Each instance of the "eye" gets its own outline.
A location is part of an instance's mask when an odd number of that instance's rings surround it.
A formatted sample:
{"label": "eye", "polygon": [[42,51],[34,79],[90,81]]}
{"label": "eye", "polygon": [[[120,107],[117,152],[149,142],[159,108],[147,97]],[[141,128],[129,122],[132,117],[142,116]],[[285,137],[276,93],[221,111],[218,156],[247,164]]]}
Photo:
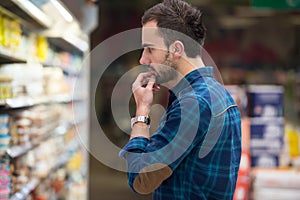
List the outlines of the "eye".
{"label": "eye", "polygon": [[152,50],[154,50],[150,47],[148,47],[146,48],[149,53],[152,53]]}

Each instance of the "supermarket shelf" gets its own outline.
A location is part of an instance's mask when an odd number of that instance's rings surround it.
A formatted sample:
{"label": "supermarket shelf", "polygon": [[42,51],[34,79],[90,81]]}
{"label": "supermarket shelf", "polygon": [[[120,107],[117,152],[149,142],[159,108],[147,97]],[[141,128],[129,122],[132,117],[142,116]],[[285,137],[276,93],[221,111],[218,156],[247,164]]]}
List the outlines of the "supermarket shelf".
{"label": "supermarket shelf", "polygon": [[40,180],[36,178],[32,178],[29,182],[22,187],[21,191],[18,192],[13,195],[10,199],[11,200],[25,200],[34,189],[39,185],[40,181]]}
{"label": "supermarket shelf", "polygon": [[46,101],[47,104],[47,102],[52,103],[68,103],[72,102],[72,96],[68,94],[59,94],[61,95],[57,95],[45,97]]}
{"label": "supermarket shelf", "polygon": [[[71,123],[66,123],[55,128],[54,131],[52,131],[47,134],[46,134],[36,141],[35,142],[27,143],[26,144],[21,146],[19,145],[13,146],[7,149],[7,154],[12,158],[16,158],[27,153],[29,151],[33,149],[38,146],[41,142],[45,141],[51,137],[54,136],[59,135],[63,135],[70,129],[73,124]],[[51,126],[50,126],[49,129],[53,127]]]}
{"label": "supermarket shelf", "polygon": [[[10,99],[0,100],[0,106],[1,106],[7,109],[13,109],[29,107],[41,104],[61,103],[69,103],[73,101],[72,97],[71,95],[67,94],[60,94],[58,95],[49,96],[35,97],[28,97],[24,96]],[[79,100],[74,100],[74,101],[78,101]]]}
{"label": "supermarket shelf", "polygon": [[53,171],[62,167],[67,163],[71,156],[70,155],[74,152],[79,149],[80,146],[79,143],[76,138],[74,139],[69,143],[71,144],[68,144],[65,151],[67,152],[61,156],[60,157],[57,162],[55,167]]}
{"label": "supermarket shelf", "polygon": [[12,158],[15,158],[20,156],[26,153],[35,147],[38,144],[34,145],[33,143],[28,143],[22,146],[15,146],[11,147],[6,150],[7,154]]}
{"label": "supermarket shelf", "polygon": [[65,75],[74,76],[78,76],[80,75],[80,71],[78,70],[73,70],[68,68],[71,68],[66,66],[54,64],[48,63],[43,63],[41,64],[45,67],[56,67],[61,69]]}
{"label": "supermarket shelf", "polygon": [[71,157],[74,153],[74,152],[78,150],[80,146],[79,145],[78,141],[76,139],[72,139],[70,143],[66,145],[66,147],[63,154],[58,157],[56,162],[52,167],[51,165],[51,169],[46,173],[40,177],[40,182],[44,180],[43,179],[47,178],[49,175],[50,174],[54,172],[58,169],[62,167],[69,161]]}
{"label": "supermarket shelf", "polygon": [[28,107],[33,106],[33,105],[38,103],[37,100],[35,102],[33,98],[27,97],[19,97],[17,98],[7,99],[3,101],[5,103],[3,104],[2,105],[8,108],[17,108]]}
{"label": "supermarket shelf", "polygon": [[1,46],[0,47],[0,64],[18,63],[26,63],[26,59],[22,56],[17,54],[17,53],[11,51]]}
{"label": "supermarket shelf", "polygon": [[55,46],[64,51],[68,51],[82,56],[84,52],[88,50],[88,43],[84,40],[78,37],[73,35],[69,35],[69,36],[62,37],[50,36],[47,37],[48,41]]}
{"label": "supermarket shelf", "polygon": [[52,20],[40,9],[36,6],[29,0],[7,0],[3,1],[4,0],[0,1],[0,6],[7,10],[6,14],[11,17],[16,18],[28,24],[34,28],[39,29],[49,28],[52,24]]}
{"label": "supermarket shelf", "polygon": [[[41,178],[32,178],[28,183],[24,185],[21,191],[14,194],[10,199],[11,200],[26,200],[30,193],[42,182],[45,177]],[[62,155],[57,159],[57,163],[54,166],[49,172],[48,175],[54,172],[58,169],[62,167],[69,161],[70,157],[70,151],[76,151],[79,147],[79,146],[78,142],[74,139],[74,140],[70,142],[70,143],[67,147],[67,153],[66,153]]]}
{"label": "supermarket shelf", "polygon": [[[47,190],[50,185],[47,179],[61,168],[65,168],[65,166],[76,152],[81,148],[80,144],[76,137],[67,143],[61,143],[68,141],[74,136],[73,131],[75,132],[75,126],[79,123],[87,123],[86,119],[79,121],[74,121],[70,119],[66,124],[59,121],[43,123],[41,126],[35,127],[32,133],[33,137],[26,143],[18,143],[18,145],[12,146],[7,149],[6,153],[0,160],[6,159],[5,167],[9,167],[16,164],[15,169],[11,169],[8,178],[13,178],[15,172],[17,176],[18,163],[24,164],[24,169],[30,169],[32,175],[28,178],[28,182],[22,185],[16,183],[19,189],[16,193],[10,194],[9,200],[25,200],[30,198],[33,191],[40,186],[44,186],[45,190],[38,191],[41,193],[52,192]],[[33,34],[34,37],[40,35],[44,36],[49,43],[49,48],[55,52],[58,50],[67,52],[73,54],[77,54],[82,58],[89,48],[89,38],[87,32],[82,32],[81,27],[74,17],[73,23],[65,20],[59,12],[59,8],[55,7],[55,1],[19,0],[0,0],[0,11],[6,18],[18,21],[21,27],[21,33],[26,36]],[[54,95],[45,95],[43,94],[39,97],[26,96],[0,100],[0,112],[13,117],[14,115],[40,105],[52,108],[52,104],[60,104],[64,113],[62,120],[72,116],[71,107],[72,103],[81,105],[87,103],[86,99],[86,93],[81,93],[74,96],[70,94]],[[36,171],[29,165],[23,161],[24,156],[33,150],[39,152],[41,145],[49,143],[55,145],[59,145],[54,158],[43,155],[34,160],[34,166],[36,166]],[[29,56],[20,51],[13,51],[0,45],[0,64],[27,63]],[[72,79],[80,76],[79,72],[71,70],[65,69],[61,66],[63,71],[68,77]],[[68,10],[68,7],[63,5],[64,1],[57,0],[57,2]],[[10,186],[13,190],[15,182],[11,181]],[[86,2],[82,1],[79,5],[85,5]],[[28,48],[35,44],[30,43]],[[85,168],[86,175],[88,168]],[[74,64],[72,67],[77,68]],[[53,162],[49,162],[50,158]],[[83,166],[86,163],[82,162]]]}

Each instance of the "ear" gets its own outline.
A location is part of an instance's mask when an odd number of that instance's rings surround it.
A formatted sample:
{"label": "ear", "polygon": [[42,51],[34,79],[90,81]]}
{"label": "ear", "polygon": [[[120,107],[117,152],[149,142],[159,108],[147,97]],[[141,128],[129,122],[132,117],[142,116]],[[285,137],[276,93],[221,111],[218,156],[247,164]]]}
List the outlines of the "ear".
{"label": "ear", "polygon": [[174,58],[181,58],[184,53],[184,46],[182,42],[178,40],[177,40],[172,44],[171,48],[172,46],[172,51],[174,55]]}

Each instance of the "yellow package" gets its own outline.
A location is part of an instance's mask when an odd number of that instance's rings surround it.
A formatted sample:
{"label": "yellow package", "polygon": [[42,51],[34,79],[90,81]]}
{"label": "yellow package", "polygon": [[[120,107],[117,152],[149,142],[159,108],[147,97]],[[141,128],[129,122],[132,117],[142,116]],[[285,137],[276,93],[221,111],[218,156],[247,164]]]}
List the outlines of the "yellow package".
{"label": "yellow package", "polygon": [[73,170],[71,171],[75,171],[79,170],[82,165],[83,161],[83,156],[81,152],[77,152],[75,153],[74,153],[70,159],[67,164],[68,169]]}
{"label": "yellow package", "polygon": [[287,127],[286,133],[287,133],[289,148],[290,156],[293,157],[298,156],[300,155],[299,142],[299,135],[296,130],[295,128],[290,126],[291,127]]}
{"label": "yellow package", "polygon": [[9,48],[10,32],[11,20],[5,16],[3,18],[3,32],[2,45],[5,47]]}
{"label": "yellow package", "polygon": [[0,100],[11,98],[13,97],[11,81],[12,81],[12,77],[11,77],[4,75],[0,74]]}
{"label": "yellow package", "polygon": [[21,26],[20,22],[16,20],[11,20],[10,34],[9,37],[9,46],[10,46],[12,50],[17,51],[20,44],[21,40],[22,33]]}
{"label": "yellow package", "polygon": [[3,16],[0,12],[0,43],[2,46],[3,42],[3,27],[4,29],[3,20]]}
{"label": "yellow package", "polygon": [[48,47],[49,49],[48,44],[48,43],[46,38],[42,36],[38,36],[37,41],[37,56],[41,62],[45,61],[47,59]]}

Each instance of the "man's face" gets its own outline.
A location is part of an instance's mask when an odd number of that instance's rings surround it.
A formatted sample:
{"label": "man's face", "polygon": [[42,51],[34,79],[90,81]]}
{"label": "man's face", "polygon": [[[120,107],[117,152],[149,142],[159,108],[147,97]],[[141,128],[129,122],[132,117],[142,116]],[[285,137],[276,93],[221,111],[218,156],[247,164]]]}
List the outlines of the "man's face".
{"label": "man's face", "polygon": [[140,59],[140,64],[144,65],[148,65],[149,71],[155,75],[157,84],[165,83],[172,80],[176,78],[177,74],[176,70],[178,66],[174,62],[168,48],[165,44],[163,38],[159,35],[158,30],[157,23],[154,21],[150,21],[145,24],[142,29],[142,45],[144,49],[142,55]]}

